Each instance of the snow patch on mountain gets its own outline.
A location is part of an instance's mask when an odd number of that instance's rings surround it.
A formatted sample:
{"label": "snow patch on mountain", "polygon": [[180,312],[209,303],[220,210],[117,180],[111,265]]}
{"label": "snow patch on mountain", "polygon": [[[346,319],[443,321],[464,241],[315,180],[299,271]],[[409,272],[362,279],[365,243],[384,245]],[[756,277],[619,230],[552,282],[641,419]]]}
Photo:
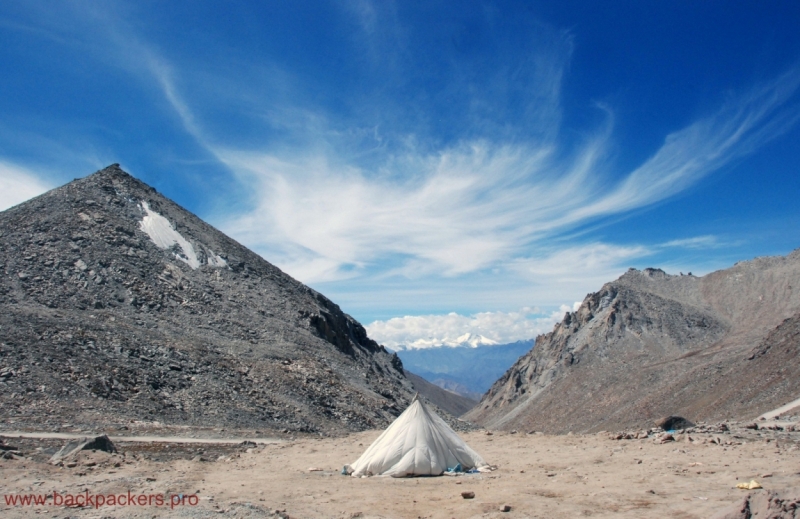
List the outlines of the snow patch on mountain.
{"label": "snow patch on mountain", "polygon": [[[146,201],[141,201],[140,206],[145,214],[139,226],[150,238],[156,246],[162,249],[173,249],[177,244],[182,253],[175,251],[174,255],[178,259],[186,263],[193,269],[199,268],[202,264],[192,244],[185,239],[172,225],[167,218],[152,210]],[[227,267],[227,261],[209,250],[207,256],[207,263],[213,267]]]}

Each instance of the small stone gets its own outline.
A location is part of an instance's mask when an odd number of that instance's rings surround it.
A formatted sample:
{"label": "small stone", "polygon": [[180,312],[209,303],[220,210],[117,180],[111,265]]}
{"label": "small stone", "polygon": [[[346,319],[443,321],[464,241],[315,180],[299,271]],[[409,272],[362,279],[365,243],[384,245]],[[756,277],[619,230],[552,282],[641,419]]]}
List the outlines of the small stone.
{"label": "small stone", "polygon": [[506,504],[507,505],[503,505],[499,508],[500,512],[510,512],[512,508],[511,506]]}
{"label": "small stone", "polygon": [[475,497],[475,493],[472,491],[464,491],[466,492],[461,492],[461,495],[463,499],[472,499]]}

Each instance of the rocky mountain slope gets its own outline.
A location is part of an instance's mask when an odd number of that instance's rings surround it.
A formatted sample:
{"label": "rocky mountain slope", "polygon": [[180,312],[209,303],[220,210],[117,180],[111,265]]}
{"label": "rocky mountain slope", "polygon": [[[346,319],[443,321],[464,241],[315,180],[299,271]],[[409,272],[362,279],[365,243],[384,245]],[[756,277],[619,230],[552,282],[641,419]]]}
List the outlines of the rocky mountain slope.
{"label": "rocky mountain slope", "polygon": [[553,331],[536,339],[536,346],[500,378],[466,418],[486,426],[507,429],[534,429],[549,432],[616,430],[627,427],[650,427],[656,418],[672,414],[682,415],[691,420],[751,419],[800,396],[800,249],[785,257],[761,257],[702,277],[669,275],[659,269],[631,270],[596,293],[587,295],[578,311],[566,315]]}
{"label": "rocky mountain slope", "polygon": [[405,369],[405,374],[419,394],[440,409],[445,411],[454,417],[461,416],[472,408],[478,403],[477,399],[474,400],[463,396],[455,392],[444,389]]}
{"label": "rocky mountain slope", "polygon": [[0,213],[0,400],[5,428],[154,420],[175,424],[195,424],[326,433],[386,426],[411,400],[414,388],[404,375],[401,360],[367,337],[364,328],[328,299],[299,282],[114,165]]}
{"label": "rocky mountain slope", "polygon": [[439,387],[477,401],[506,370],[533,347],[533,340],[504,344],[448,347],[450,346],[414,349],[402,349],[397,352],[405,367]]}

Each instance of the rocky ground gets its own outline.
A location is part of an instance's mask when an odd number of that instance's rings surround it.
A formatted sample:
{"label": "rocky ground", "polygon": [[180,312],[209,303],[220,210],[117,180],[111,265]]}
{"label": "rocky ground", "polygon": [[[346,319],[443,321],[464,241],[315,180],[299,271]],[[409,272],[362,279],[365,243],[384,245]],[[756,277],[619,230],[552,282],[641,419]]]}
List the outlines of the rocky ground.
{"label": "rocky ground", "polygon": [[[794,421],[778,420],[757,423],[721,423],[697,425],[666,440],[663,431],[653,429],[646,437],[638,437],[643,431],[621,431],[551,436],[535,432],[476,431],[463,434],[465,441],[498,469],[492,473],[449,477],[396,479],[386,478],[357,479],[339,475],[341,466],[356,459],[381,431],[368,431],[337,438],[322,438],[307,434],[233,445],[117,442],[118,453],[84,451],[55,465],[47,462],[64,441],[3,438],[6,455],[0,461],[0,478],[4,495],[40,494],[49,496],[86,493],[162,495],[167,505],[82,507],[9,505],[0,503],[2,517],[160,517],[420,518],[526,517],[531,518],[618,517],[643,518],[707,518],[737,507],[747,495],[754,499],[771,491],[783,496],[800,487],[800,432],[789,430]],[[247,437],[254,433],[250,430],[184,430],[183,435]],[[151,424],[119,433],[176,434],[174,427],[164,431]],[[743,491],[735,486],[756,480],[763,488]],[[185,504],[170,508],[171,496],[182,496]],[[197,496],[196,506],[189,505],[185,496]],[[463,499],[462,492],[474,492],[473,499]]]}

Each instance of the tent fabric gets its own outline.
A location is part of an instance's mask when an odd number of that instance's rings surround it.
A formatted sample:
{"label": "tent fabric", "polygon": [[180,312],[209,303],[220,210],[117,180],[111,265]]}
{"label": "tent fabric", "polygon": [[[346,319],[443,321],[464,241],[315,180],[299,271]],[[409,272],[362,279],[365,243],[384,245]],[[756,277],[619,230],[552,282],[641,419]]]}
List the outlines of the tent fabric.
{"label": "tent fabric", "polygon": [[487,466],[483,459],[474,451],[449,427],[445,421],[424,405],[416,396],[411,404],[370,446],[355,463],[345,469],[356,477],[378,475],[397,477],[416,476],[438,476],[460,464],[464,471]]}

